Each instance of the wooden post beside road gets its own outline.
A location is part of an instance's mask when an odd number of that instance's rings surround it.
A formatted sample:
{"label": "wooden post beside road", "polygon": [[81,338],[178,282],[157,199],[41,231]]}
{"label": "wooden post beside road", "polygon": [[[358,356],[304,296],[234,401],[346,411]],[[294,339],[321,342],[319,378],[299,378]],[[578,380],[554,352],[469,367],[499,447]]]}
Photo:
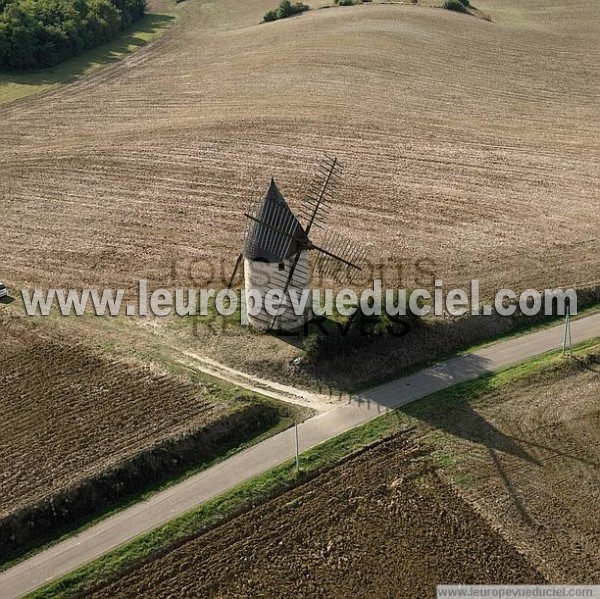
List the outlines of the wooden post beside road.
{"label": "wooden post beside road", "polygon": [[298,423],[296,422],[294,423],[295,429],[295,452],[296,466],[296,470],[299,471],[299,446],[298,427]]}

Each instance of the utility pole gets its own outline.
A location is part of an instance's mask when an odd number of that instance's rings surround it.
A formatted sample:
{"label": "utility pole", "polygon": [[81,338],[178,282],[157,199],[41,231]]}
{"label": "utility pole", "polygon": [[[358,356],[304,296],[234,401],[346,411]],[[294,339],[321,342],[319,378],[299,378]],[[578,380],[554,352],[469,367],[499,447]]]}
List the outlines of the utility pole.
{"label": "utility pole", "polygon": [[565,320],[564,333],[563,335],[562,352],[564,356],[567,352],[572,356],[572,341],[571,337],[570,316],[570,306],[567,305],[566,309]]}
{"label": "utility pole", "polygon": [[299,465],[299,442],[298,429],[298,425],[296,420],[294,424],[295,428],[295,455],[296,465],[296,469],[298,472],[300,468]]}

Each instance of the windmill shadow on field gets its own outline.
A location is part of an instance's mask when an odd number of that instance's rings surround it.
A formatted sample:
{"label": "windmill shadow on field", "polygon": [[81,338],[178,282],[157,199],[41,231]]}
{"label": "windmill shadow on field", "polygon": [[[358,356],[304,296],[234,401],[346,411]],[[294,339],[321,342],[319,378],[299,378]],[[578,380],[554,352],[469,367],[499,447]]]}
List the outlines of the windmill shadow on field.
{"label": "windmill shadow on field", "polygon": [[[525,450],[510,436],[504,433],[476,411],[473,407],[469,392],[465,391],[463,396],[459,388],[454,391],[452,398],[435,398],[423,404],[415,403],[402,408],[402,411],[426,424],[433,429],[441,430],[453,436],[485,447],[489,450],[509,454],[533,464],[540,465],[539,461]],[[464,372],[464,380],[490,373],[485,370],[485,366],[476,364],[481,359],[476,356],[466,356],[451,361],[447,364],[467,362],[470,358],[472,362]],[[453,384],[463,382],[456,375],[453,379]]]}
{"label": "windmill shadow on field", "polygon": [[510,477],[510,469],[503,463],[505,459],[517,458],[535,467],[543,467],[542,463],[522,447],[515,438],[503,432],[474,409],[472,395],[466,390],[462,396],[459,388],[451,398],[444,397],[439,400],[435,399],[420,405],[416,403],[402,408],[402,411],[424,423],[434,430],[440,430],[458,438],[483,447],[497,473],[499,480],[505,488],[523,522],[529,524],[534,523],[519,493],[517,486]]}

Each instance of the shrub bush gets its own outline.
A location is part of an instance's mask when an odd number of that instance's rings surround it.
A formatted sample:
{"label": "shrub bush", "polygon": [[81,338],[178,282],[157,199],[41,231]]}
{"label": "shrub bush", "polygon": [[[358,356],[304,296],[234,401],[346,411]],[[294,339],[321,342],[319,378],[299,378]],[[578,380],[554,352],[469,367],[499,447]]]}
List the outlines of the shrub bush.
{"label": "shrub bush", "polygon": [[277,10],[269,10],[264,16],[263,18],[264,22],[268,22],[277,20],[279,18],[278,15]]}
{"label": "shrub bush", "polygon": [[460,0],[444,0],[443,7],[445,9],[465,13],[467,12],[466,5]]}
{"label": "shrub bush", "polygon": [[302,12],[309,10],[309,6],[301,2],[297,2],[293,4],[288,0],[282,0],[277,8],[269,11],[263,16],[263,22],[268,22],[289,17]]}
{"label": "shrub bush", "polygon": [[410,329],[420,326],[421,319],[413,315],[390,317],[385,314],[380,316],[365,316],[362,312],[358,311],[344,322],[330,329],[327,334],[312,332],[305,338],[303,347],[307,364],[313,365],[320,362],[356,354],[370,346],[374,346],[381,343],[385,340],[406,335]]}

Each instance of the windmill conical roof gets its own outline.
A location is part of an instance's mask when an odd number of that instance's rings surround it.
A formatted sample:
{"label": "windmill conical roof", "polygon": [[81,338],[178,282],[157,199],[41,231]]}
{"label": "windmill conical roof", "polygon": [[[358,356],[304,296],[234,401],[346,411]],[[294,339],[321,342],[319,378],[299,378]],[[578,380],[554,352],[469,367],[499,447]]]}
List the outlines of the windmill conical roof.
{"label": "windmill conical roof", "polygon": [[245,242],[244,255],[247,259],[269,262],[281,262],[298,252],[307,239],[304,229],[289,207],[285,199],[278,188],[272,177],[269,187],[256,213],[255,217],[260,223],[250,219]]}

